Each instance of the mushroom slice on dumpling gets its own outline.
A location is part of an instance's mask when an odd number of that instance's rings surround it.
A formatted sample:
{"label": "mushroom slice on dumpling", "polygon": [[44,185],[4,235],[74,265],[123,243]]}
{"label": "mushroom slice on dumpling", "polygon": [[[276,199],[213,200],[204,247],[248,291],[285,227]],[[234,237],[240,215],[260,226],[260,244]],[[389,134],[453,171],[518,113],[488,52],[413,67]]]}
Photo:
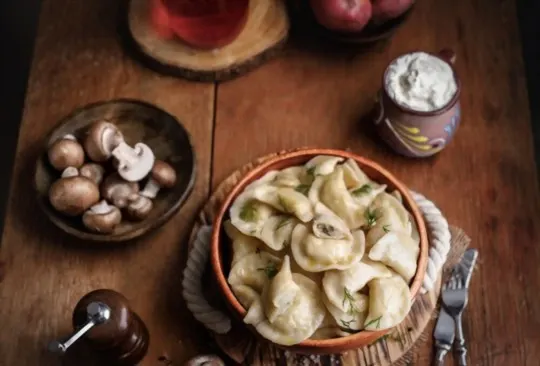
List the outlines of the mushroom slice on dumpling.
{"label": "mushroom slice on dumpling", "polygon": [[247,255],[240,259],[230,270],[228,278],[228,282],[231,286],[240,285],[245,285],[252,288],[259,293],[261,293],[266,283],[277,274],[281,259],[267,252],[261,251],[260,252]]}
{"label": "mushroom slice on dumpling", "polygon": [[389,232],[376,242],[370,250],[368,256],[370,260],[382,262],[394,270],[408,283],[415,275],[417,267],[417,261],[419,253],[419,248],[416,242],[407,234],[403,232]]}
{"label": "mushroom slice on dumpling", "polygon": [[[316,283],[312,281],[304,276],[297,274],[293,274],[292,279],[299,289],[296,291],[296,295],[290,304],[288,297],[284,303],[287,304],[286,310],[275,316],[272,322],[264,316],[269,305],[268,298],[273,298],[270,296],[265,299],[262,297],[253,302],[244,319],[245,323],[254,325],[259,334],[272,342],[283,345],[291,345],[299,343],[308,338],[317,330],[322,323],[324,319],[326,311],[321,299],[321,293]],[[271,282],[268,286],[272,286]]]}
{"label": "mushroom slice on dumpling", "polygon": [[368,285],[370,293],[369,298],[369,312],[364,324],[365,330],[374,330],[387,329],[396,326],[404,320],[408,313],[411,307],[411,296],[409,288],[407,284],[400,276],[393,276],[389,278],[380,278],[372,280]]}
{"label": "mushroom slice on dumpling", "polygon": [[311,172],[315,176],[332,174],[338,163],[342,162],[345,158],[334,156],[320,155],[315,157],[308,161],[305,165],[306,169]]}
{"label": "mushroom slice on dumpling", "polygon": [[277,187],[269,185],[264,185],[258,187],[253,190],[253,194],[254,198],[271,206],[277,210],[288,214],[293,215],[303,222],[310,222],[313,218],[313,213],[312,206],[308,198],[303,194],[292,188],[284,187]]}
{"label": "mushroom slice on dumpling", "polygon": [[346,237],[350,231],[349,230],[345,222],[333,212],[321,203],[319,202],[314,205],[315,215],[312,224],[312,230],[314,235],[319,238],[326,239],[342,239]]}
{"label": "mushroom slice on dumpling", "polygon": [[369,281],[376,278],[387,278],[392,276],[392,272],[382,263],[374,262],[365,258],[344,270],[331,270],[324,273],[322,282],[323,290],[330,303],[345,310],[344,306],[351,294],[358,292],[366,286]]}
{"label": "mushroom slice on dumpling", "polygon": [[364,253],[365,247],[365,238],[364,233],[360,230],[350,233],[343,239],[324,239],[316,237],[306,225],[298,224],[293,231],[291,239],[291,248],[293,256],[296,262],[300,267],[309,272],[319,272],[331,269],[345,269],[361,259]]}

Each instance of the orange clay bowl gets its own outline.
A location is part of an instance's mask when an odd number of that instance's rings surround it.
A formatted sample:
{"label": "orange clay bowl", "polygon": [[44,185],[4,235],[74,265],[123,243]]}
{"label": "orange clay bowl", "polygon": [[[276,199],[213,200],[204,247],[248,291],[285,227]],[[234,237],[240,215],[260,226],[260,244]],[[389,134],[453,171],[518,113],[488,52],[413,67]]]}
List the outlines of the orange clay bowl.
{"label": "orange clay bowl", "polygon": [[[418,262],[417,271],[409,287],[414,300],[418,293],[426,270],[428,255],[428,240],[423,217],[405,185],[398,180],[384,168],[370,160],[345,151],[313,148],[314,149],[302,149],[284,153],[272,158],[253,169],[244,176],[240,180],[226,197],[215,219],[211,241],[211,260],[213,272],[226,303],[236,317],[243,319],[247,311],[236,298],[227,282],[227,278],[230,267],[230,242],[222,228],[222,222],[228,218],[229,208],[237,197],[249,183],[261,177],[270,170],[281,170],[288,167],[301,165],[317,155],[327,155],[353,159],[357,162],[362,170],[374,181],[385,184],[392,190],[396,189],[401,193],[404,205],[415,219],[420,238],[420,251]],[[276,346],[288,349],[294,352],[320,354],[339,353],[366,346],[387,333],[390,329],[378,331],[362,331],[345,337],[322,340],[307,340],[292,346]],[[253,326],[249,325],[250,330],[260,337]]]}

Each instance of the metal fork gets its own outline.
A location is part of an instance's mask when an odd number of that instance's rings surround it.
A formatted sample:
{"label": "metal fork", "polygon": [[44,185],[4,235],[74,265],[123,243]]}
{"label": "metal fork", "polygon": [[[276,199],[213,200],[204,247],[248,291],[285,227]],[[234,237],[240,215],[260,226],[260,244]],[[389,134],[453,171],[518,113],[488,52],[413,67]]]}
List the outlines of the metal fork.
{"label": "metal fork", "polygon": [[446,290],[442,292],[442,299],[443,305],[449,314],[453,317],[456,328],[456,335],[455,347],[459,366],[467,366],[466,356],[467,352],[462,325],[462,314],[468,302],[467,279],[464,275],[461,268],[457,267],[452,276]]}

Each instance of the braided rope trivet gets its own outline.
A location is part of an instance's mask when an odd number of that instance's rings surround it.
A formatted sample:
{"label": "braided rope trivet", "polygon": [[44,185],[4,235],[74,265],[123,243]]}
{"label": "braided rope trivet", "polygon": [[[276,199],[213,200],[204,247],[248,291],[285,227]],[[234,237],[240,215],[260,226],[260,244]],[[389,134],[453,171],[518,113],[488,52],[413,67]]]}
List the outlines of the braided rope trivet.
{"label": "braided rope trivet", "polygon": [[[206,225],[199,229],[194,245],[188,256],[187,265],[184,271],[183,286],[183,295],[188,307],[195,317],[199,321],[207,328],[218,334],[226,334],[231,328],[231,320],[226,314],[213,308],[204,297],[202,290],[202,276],[208,261],[209,250],[212,226]],[[429,251],[428,264],[421,291],[425,293],[433,288],[439,276],[450,249],[450,241],[451,237],[447,221],[440,210],[436,207],[434,203],[421,194],[411,191],[413,197],[423,214],[427,228],[430,246]]]}

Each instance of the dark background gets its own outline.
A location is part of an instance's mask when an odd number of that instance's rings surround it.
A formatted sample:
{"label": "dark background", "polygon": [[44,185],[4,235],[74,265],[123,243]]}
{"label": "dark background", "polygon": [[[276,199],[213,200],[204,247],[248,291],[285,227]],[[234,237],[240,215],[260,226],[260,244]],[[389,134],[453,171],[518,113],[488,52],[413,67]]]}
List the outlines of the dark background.
{"label": "dark background", "polygon": [[[40,9],[41,0],[0,0],[0,33],[2,41],[2,52],[0,56],[0,123],[1,127],[0,138],[0,232],[2,232],[13,162],[16,149],[18,133],[23,111],[26,88]],[[539,166],[540,156],[540,62],[540,25],[538,18],[540,11],[540,0],[517,0],[518,15],[521,34],[521,41],[523,52],[531,113],[531,121],[534,137],[535,154],[537,169]],[[417,0],[421,1],[439,1],[437,0]]]}

